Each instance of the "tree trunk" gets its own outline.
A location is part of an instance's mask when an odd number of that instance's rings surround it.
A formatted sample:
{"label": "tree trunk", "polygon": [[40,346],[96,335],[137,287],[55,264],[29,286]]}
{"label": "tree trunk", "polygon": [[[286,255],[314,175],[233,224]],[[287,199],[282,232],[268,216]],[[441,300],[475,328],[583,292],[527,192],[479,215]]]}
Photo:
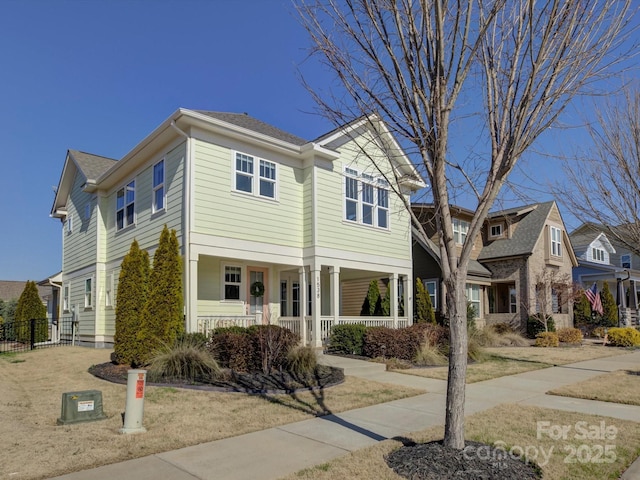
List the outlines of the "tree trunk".
{"label": "tree trunk", "polygon": [[465,286],[466,271],[463,275],[458,276],[447,283],[447,289],[446,300],[450,325],[450,342],[448,376],[446,409],[444,446],[460,450],[464,448],[464,413],[468,342],[466,311]]}

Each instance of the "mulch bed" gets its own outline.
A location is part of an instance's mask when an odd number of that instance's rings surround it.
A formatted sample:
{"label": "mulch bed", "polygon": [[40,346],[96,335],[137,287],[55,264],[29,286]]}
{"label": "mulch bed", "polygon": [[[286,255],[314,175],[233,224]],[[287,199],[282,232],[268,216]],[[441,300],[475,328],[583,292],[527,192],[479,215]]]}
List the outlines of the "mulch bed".
{"label": "mulch bed", "polygon": [[537,465],[525,462],[512,456],[506,451],[476,442],[466,441],[464,450],[458,450],[444,447],[443,442],[433,442],[418,444],[410,442],[386,456],[385,460],[395,473],[411,480],[442,480],[446,479],[465,480],[533,480],[542,478],[542,473]]}
{"label": "mulch bed", "polygon": [[[186,381],[183,379],[165,378],[157,382],[146,381],[148,386],[163,386],[224,392],[237,392],[253,394],[288,394],[300,391],[322,389],[345,382],[343,369],[319,365],[312,374],[304,375],[298,375],[287,371],[275,372],[269,375],[259,372],[248,373],[228,371],[219,379],[198,379],[198,381]],[[111,362],[91,366],[88,372],[99,378],[116,383],[127,384],[127,371],[132,368],[127,365],[119,365]]]}

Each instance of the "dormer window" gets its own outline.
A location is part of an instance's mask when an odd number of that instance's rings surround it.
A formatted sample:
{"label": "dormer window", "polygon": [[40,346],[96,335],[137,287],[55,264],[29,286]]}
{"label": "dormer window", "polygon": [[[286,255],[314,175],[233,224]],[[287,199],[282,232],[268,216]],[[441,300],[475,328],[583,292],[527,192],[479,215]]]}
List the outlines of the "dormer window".
{"label": "dormer window", "polygon": [[503,225],[501,224],[494,224],[490,226],[490,237],[502,237],[503,233]]}
{"label": "dormer window", "polygon": [[592,261],[600,263],[606,263],[606,253],[604,249],[593,247],[592,250]]}
{"label": "dormer window", "polygon": [[621,266],[622,268],[631,269],[632,267],[631,255],[629,254],[624,254],[620,256]]}

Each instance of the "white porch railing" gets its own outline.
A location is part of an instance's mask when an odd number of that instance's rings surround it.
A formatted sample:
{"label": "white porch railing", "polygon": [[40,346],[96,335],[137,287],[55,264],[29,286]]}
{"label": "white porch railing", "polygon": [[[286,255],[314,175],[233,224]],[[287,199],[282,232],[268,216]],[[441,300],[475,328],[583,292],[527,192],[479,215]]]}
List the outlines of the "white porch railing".
{"label": "white porch railing", "polygon": [[242,315],[198,316],[197,321],[197,332],[207,334],[212,330],[216,328],[236,326],[246,327],[253,325],[261,324],[261,314],[256,315]]}

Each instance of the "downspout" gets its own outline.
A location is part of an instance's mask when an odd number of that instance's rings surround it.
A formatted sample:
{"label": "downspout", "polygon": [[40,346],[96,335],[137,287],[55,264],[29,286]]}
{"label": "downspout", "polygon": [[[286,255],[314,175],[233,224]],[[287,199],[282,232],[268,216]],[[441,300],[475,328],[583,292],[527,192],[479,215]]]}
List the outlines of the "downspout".
{"label": "downspout", "polygon": [[183,193],[183,207],[184,211],[183,220],[184,273],[185,290],[187,293],[187,297],[184,308],[185,320],[185,328],[186,332],[190,332],[194,331],[192,328],[192,319],[193,313],[190,308],[191,288],[190,244],[191,218],[191,207],[190,203],[191,193],[191,171],[192,167],[191,156],[191,144],[189,135],[177,126],[174,119],[169,125],[180,135],[186,139],[185,163],[185,177]]}

